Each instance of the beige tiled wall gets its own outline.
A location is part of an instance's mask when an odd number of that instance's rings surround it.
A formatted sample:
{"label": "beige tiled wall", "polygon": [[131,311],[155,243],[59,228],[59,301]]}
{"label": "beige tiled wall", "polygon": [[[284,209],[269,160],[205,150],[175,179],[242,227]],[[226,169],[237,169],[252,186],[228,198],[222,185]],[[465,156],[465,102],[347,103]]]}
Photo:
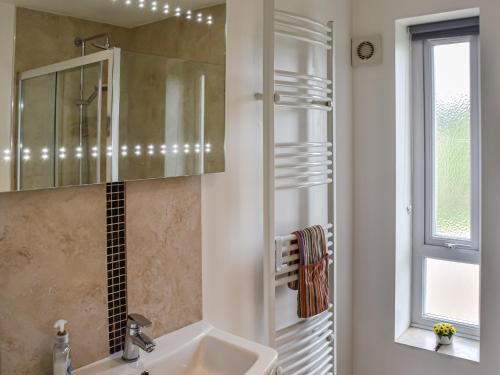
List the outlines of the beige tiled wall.
{"label": "beige tiled wall", "polygon": [[29,192],[0,194],[0,375],[40,375],[51,374],[52,368],[53,323],[60,318],[68,320],[75,368],[104,357],[108,354],[107,335],[106,245],[105,193],[103,184],[98,186]]}
{"label": "beige tiled wall", "polygon": [[200,177],[188,177],[127,183],[126,188],[127,205],[126,209],[127,223],[127,254],[128,306],[129,312],[140,313],[153,321],[152,336],[157,337],[201,319],[201,224]]}

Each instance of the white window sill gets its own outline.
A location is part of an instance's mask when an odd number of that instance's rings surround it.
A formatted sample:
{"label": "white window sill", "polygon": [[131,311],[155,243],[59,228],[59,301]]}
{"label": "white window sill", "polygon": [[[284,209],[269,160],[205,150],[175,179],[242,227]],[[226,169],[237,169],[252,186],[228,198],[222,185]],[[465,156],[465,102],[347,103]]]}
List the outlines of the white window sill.
{"label": "white window sill", "polygon": [[[474,340],[461,337],[455,336],[451,345],[442,345],[437,352],[437,353],[451,356],[475,362],[479,362],[480,354],[480,343],[478,340]],[[436,340],[434,332],[418,328],[410,327],[395,341],[398,343],[431,351],[435,351],[436,345]]]}

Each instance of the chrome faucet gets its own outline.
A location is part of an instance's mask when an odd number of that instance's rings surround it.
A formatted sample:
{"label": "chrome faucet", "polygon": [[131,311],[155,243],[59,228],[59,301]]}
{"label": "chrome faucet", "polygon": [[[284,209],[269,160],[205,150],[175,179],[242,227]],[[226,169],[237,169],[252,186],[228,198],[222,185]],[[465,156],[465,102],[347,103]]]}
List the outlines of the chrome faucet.
{"label": "chrome faucet", "polygon": [[154,341],[142,332],[142,328],[146,328],[151,326],[152,322],[140,314],[128,314],[127,328],[122,359],[127,362],[133,362],[138,360],[140,356],[139,348],[149,353],[153,351],[156,345]]}

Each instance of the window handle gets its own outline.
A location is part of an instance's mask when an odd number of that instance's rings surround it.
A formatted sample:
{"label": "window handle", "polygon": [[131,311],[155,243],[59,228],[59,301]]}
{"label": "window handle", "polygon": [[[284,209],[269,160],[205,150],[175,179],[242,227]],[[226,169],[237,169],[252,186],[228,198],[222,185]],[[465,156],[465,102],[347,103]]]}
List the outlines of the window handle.
{"label": "window handle", "polygon": [[464,248],[470,249],[472,247],[469,245],[460,244],[452,243],[444,243],[445,247],[449,249]]}

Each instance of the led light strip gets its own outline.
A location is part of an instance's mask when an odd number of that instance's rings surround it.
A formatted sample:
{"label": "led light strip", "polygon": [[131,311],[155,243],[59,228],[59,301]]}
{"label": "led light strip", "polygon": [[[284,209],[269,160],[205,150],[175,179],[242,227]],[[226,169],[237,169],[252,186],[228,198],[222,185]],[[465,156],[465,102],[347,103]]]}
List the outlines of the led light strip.
{"label": "led light strip", "polygon": [[[181,151],[185,154],[189,154],[193,152],[199,155],[203,149],[205,153],[210,153],[212,150],[212,146],[210,143],[202,144],[198,143],[194,144],[185,143],[181,148],[177,143],[170,146],[163,144],[159,145],[149,144],[145,147],[139,144],[130,147],[127,145],[123,145],[119,147],[121,157],[127,157],[129,154],[129,149],[132,149],[132,154],[136,156],[140,156],[144,154],[151,156],[157,154],[165,155],[169,153],[173,154],[177,154]],[[82,159],[84,156],[84,151],[82,146],[78,146],[74,149],[74,153],[70,152],[67,147],[62,146],[57,151],[57,158],[63,160],[72,155],[77,159]],[[23,161],[27,162],[33,159],[33,154],[30,148],[22,148],[21,157]],[[51,159],[51,150],[47,147],[43,147],[40,151],[40,158],[44,161]],[[3,152],[3,161],[8,162],[12,161],[12,150],[6,148]],[[93,145],[90,150],[90,156],[93,158],[97,158],[100,152],[99,147]],[[106,155],[111,158],[112,155],[112,146],[106,146]]]}
{"label": "led light strip", "polygon": [[[186,19],[190,20],[195,19],[199,23],[205,22],[208,26],[213,24],[213,15],[208,15],[204,17],[203,13],[199,12],[196,15],[196,17],[194,17],[192,10],[186,10],[184,13],[180,6],[176,6],[174,10],[174,17],[180,17],[184,14]],[[170,6],[167,2],[160,8],[158,0],[151,0],[150,3],[149,8],[152,12],[156,12],[160,10],[166,15],[170,13]],[[124,4],[127,6],[131,6],[135,1],[140,9],[146,8],[146,4],[148,0],[124,0]],[[113,3],[118,3],[120,0],[112,0]]]}

